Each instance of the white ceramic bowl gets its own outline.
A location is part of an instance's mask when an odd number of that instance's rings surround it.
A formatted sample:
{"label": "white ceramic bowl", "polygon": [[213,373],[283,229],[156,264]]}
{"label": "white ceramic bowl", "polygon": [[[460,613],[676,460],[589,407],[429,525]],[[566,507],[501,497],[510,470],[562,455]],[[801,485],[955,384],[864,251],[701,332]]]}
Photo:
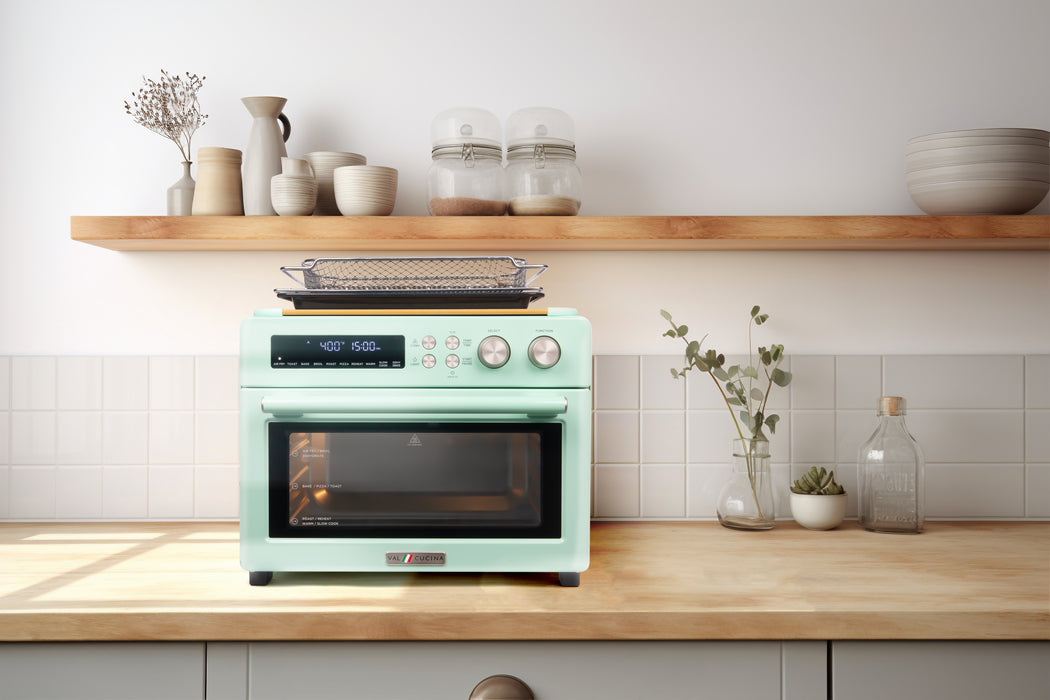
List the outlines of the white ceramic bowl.
{"label": "white ceramic bowl", "polygon": [[334,189],[336,202],[340,213],[346,216],[386,216],[392,213],[396,199],[398,173],[397,169],[381,166],[359,165],[335,168],[334,177]]}
{"label": "white ceramic bowl", "polygon": [[908,185],[908,192],[914,202],[926,213],[932,215],[962,215],[977,214],[1006,215],[1025,214],[1037,206],[1050,190],[1049,183],[1030,180],[963,180],[955,181]]}
{"label": "white ceramic bowl", "polygon": [[906,150],[907,155],[926,150],[953,147],[963,147],[989,145],[998,146],[1018,145],[1041,146],[1045,147],[1048,143],[1045,139],[1014,136],[964,136],[960,137],[938,138],[920,142],[908,143]]}
{"label": "white ceramic bowl", "polygon": [[315,215],[340,215],[335,198],[333,177],[335,169],[339,167],[367,164],[367,160],[364,155],[348,152],[324,151],[314,151],[303,156],[310,164],[318,183],[318,195]]}
{"label": "white ceramic bowl", "polygon": [[276,213],[282,216],[307,216],[313,214],[316,204],[318,187],[315,178],[310,176],[282,175],[274,175],[271,179],[271,203]]}
{"label": "white ceramic bowl", "polygon": [[828,495],[800,494],[789,492],[792,517],[801,525],[809,529],[824,530],[835,528],[843,521],[846,512],[847,494]]}
{"label": "white ceramic bowl", "polygon": [[987,163],[979,163],[922,168],[909,168],[904,178],[907,185],[966,180],[1030,180],[1050,183],[1050,165],[1038,163],[1016,162],[991,162]]}
{"label": "white ceramic bowl", "polygon": [[906,165],[908,170],[923,168],[976,163],[1003,162],[1020,162],[1050,164],[1050,145],[1039,146],[1025,145],[1008,145],[1002,146],[987,145],[983,146],[949,147],[917,151],[906,156]]}
{"label": "white ceramic bowl", "polygon": [[916,137],[909,140],[909,144],[948,138],[971,137],[1015,137],[1040,139],[1045,142],[1050,142],[1050,132],[1041,129],[1021,128],[983,128],[979,129],[957,130],[943,132],[939,132]]}

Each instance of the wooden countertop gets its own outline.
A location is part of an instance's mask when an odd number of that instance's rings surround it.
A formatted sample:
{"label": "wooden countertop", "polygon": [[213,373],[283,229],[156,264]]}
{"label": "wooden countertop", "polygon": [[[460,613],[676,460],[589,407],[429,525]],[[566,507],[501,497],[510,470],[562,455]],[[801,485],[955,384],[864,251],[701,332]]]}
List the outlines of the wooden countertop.
{"label": "wooden countertop", "polygon": [[813,532],[784,521],[766,533],[733,532],[712,522],[604,523],[592,526],[592,562],[579,588],[561,588],[553,574],[419,574],[392,572],[361,574],[278,573],[268,587],[250,587],[238,563],[238,537],[235,523],[65,524],[0,524],[0,640],[194,640],[735,639],[1050,639],[1050,523],[986,522],[934,522],[921,536],[869,534],[850,521],[835,531]]}

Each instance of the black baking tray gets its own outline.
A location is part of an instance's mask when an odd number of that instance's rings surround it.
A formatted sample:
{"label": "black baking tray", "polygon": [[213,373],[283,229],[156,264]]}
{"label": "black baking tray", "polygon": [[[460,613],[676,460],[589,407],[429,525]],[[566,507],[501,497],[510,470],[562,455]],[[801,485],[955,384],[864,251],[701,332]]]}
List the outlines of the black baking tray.
{"label": "black baking tray", "polygon": [[278,298],[291,301],[296,309],[523,309],[544,296],[541,288],[468,288],[463,289],[413,290],[348,290],[326,289],[274,289]]}

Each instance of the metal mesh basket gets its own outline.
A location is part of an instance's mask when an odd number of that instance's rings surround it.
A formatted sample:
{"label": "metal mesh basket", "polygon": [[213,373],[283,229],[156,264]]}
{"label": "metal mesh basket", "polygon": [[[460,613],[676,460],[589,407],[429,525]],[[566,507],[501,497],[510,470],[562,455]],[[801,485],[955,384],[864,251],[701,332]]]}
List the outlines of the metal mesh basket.
{"label": "metal mesh basket", "polygon": [[[486,256],[482,257],[409,257],[387,258],[319,258],[305,260],[301,266],[284,266],[280,270],[308,289],[353,290],[413,290],[523,288],[547,269],[547,265],[526,263],[523,259],[506,256]],[[293,272],[301,272],[303,279],[299,280]]]}

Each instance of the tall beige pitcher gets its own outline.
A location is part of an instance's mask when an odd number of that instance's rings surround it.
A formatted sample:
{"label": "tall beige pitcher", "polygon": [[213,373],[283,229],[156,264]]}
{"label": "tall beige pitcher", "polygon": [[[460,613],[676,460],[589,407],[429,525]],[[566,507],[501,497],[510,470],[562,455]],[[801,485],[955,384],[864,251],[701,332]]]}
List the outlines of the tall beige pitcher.
{"label": "tall beige pitcher", "polygon": [[281,157],[288,157],[285,143],[290,135],[290,122],[282,112],[287,98],[268,96],[243,97],[242,102],[253,117],[248,146],[244,155],[243,180],[244,215],[277,215],[272,205],[270,188],[272,176],[281,173]]}

